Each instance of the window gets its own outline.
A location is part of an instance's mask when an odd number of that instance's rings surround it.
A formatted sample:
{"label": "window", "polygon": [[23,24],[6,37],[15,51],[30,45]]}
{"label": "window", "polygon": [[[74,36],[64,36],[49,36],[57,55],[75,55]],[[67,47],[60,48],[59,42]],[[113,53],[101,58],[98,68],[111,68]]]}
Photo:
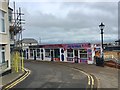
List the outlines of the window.
{"label": "window", "polygon": [[87,50],[85,49],[81,49],[80,52],[80,58],[85,59],[87,59]]}
{"label": "window", "polygon": [[45,49],[45,57],[50,57],[50,49]]}
{"label": "window", "polygon": [[0,32],[5,32],[5,13],[4,12],[0,10],[0,28],[1,26],[0,30],[2,30]]}
{"label": "window", "polygon": [[73,49],[67,49],[67,56],[69,57],[73,57]]}
{"label": "window", "polygon": [[30,49],[30,57],[33,57],[33,49]]}
{"label": "window", "polygon": [[60,58],[60,53],[59,49],[54,49],[54,52],[55,58]]}
{"label": "window", "polygon": [[2,46],[0,51],[1,55],[1,59],[2,59],[1,63],[5,63],[5,48],[6,47]]}
{"label": "window", "polygon": [[12,11],[13,10],[9,9],[9,22],[12,23]]}
{"label": "window", "polygon": [[37,58],[40,58],[40,49],[37,49]]}

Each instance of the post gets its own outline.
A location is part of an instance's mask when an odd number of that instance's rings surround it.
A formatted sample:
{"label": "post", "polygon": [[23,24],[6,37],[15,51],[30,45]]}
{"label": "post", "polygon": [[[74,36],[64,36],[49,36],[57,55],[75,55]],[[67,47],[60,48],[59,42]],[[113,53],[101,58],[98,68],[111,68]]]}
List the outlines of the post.
{"label": "post", "polygon": [[99,25],[101,32],[101,46],[102,44],[101,56],[100,65],[103,66],[104,66],[104,55],[103,50],[104,52],[103,40],[103,30],[105,26],[101,21],[101,24]]}
{"label": "post", "polygon": [[102,66],[104,66],[104,55],[103,50],[104,52],[103,40],[103,29],[101,29],[101,39],[102,51]]}

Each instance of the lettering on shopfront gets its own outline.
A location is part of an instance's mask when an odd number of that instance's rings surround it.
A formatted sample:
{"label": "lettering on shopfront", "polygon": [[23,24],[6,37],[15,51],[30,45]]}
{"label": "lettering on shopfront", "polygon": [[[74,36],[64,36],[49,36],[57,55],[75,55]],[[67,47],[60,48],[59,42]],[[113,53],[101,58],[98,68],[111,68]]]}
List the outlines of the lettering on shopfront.
{"label": "lettering on shopfront", "polygon": [[90,47],[90,44],[70,44],[72,45],[67,45],[67,48],[77,48],[86,47]]}

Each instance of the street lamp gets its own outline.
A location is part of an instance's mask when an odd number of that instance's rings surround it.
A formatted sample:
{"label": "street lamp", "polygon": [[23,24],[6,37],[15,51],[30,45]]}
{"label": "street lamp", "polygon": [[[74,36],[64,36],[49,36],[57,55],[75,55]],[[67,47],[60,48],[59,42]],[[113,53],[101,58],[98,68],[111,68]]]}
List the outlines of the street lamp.
{"label": "street lamp", "polygon": [[102,52],[102,64],[104,67],[104,58],[103,49],[104,51],[103,42],[103,30],[105,26],[101,21],[101,25],[100,23],[99,27],[101,31],[101,40],[102,50],[101,54]]}

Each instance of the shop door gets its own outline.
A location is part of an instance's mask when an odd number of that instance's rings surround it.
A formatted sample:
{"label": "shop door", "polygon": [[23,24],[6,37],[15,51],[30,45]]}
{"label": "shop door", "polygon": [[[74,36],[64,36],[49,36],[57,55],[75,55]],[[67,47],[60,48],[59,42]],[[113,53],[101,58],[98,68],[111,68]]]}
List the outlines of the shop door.
{"label": "shop door", "polygon": [[36,50],[34,50],[34,60],[36,60]]}
{"label": "shop door", "polygon": [[74,50],[75,57],[74,58],[75,63],[78,63],[78,50]]}
{"label": "shop door", "polygon": [[43,49],[41,49],[41,59],[44,60]]}
{"label": "shop door", "polygon": [[60,61],[60,50],[58,49],[54,49],[54,60],[59,61]]}
{"label": "shop door", "polygon": [[51,51],[51,61],[53,61],[53,51]]}

